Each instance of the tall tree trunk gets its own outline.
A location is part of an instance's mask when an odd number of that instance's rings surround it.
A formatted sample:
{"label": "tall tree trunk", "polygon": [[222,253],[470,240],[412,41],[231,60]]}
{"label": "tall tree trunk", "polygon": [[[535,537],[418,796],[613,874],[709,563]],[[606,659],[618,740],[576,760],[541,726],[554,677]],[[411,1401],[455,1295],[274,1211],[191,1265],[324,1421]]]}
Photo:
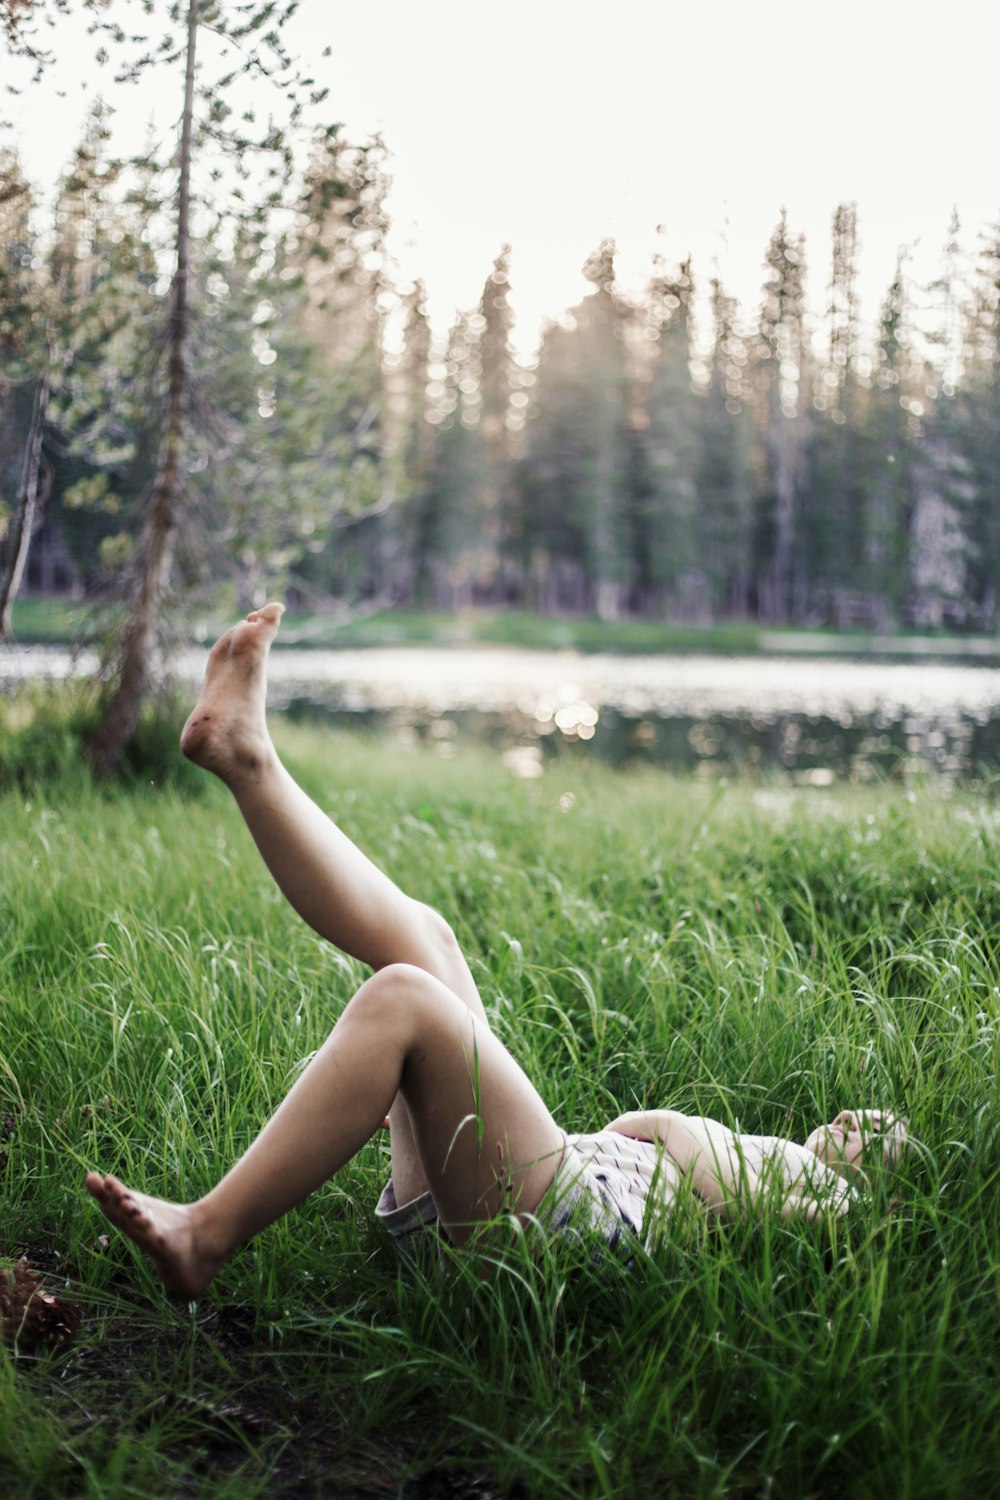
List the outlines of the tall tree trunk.
{"label": "tall tree trunk", "polygon": [[152,488],[148,512],[137,547],[138,569],[133,588],[130,616],[123,637],[118,684],[102,724],[90,747],[91,762],[98,776],[110,775],[135,730],[142,703],[149,689],[164,599],[172,565],[183,498],[181,466],[189,374],[187,356],[189,325],[189,206],[196,43],[200,0],[188,0],[185,94],[180,147],[175,269],[171,289],[171,306],[168,333],[168,385],[160,460]]}
{"label": "tall tree trunk", "polygon": [[39,480],[42,457],[42,447],[50,388],[51,349],[47,364],[36,385],[28,437],[25,445],[21,479],[11,526],[8,557],[0,581],[0,641],[10,636],[12,608],[22,581],[30,546],[39,499]]}
{"label": "tall tree trunk", "polygon": [[773,458],[774,508],[774,546],[769,570],[770,618],[771,623],[788,624],[790,616],[793,529],[796,482],[796,440],[790,426],[791,419],[779,411],[775,416],[775,437]]}

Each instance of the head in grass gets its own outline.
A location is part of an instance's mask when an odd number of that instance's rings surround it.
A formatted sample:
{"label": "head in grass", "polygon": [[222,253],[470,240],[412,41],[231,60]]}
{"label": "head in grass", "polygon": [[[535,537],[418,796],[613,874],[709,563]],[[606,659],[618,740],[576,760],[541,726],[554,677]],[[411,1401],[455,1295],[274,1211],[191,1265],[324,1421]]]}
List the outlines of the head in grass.
{"label": "head in grass", "polygon": [[841,1111],[830,1124],[820,1126],[809,1135],[804,1143],[824,1164],[850,1180],[863,1179],[865,1171],[881,1166],[892,1167],[899,1161],[910,1140],[906,1122],[887,1111],[856,1109]]}

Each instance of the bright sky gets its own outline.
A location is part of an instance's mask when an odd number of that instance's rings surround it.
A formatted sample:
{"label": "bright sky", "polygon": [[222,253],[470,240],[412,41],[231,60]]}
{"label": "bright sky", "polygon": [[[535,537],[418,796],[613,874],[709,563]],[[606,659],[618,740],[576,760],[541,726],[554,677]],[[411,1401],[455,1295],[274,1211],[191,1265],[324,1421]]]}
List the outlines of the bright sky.
{"label": "bright sky", "polygon": [[[821,309],[828,275],[830,220],[838,201],[857,200],[861,225],[863,312],[874,319],[900,244],[914,245],[913,272],[924,281],[937,272],[952,206],[958,205],[970,249],[980,229],[1000,217],[1000,188],[996,173],[996,59],[1000,52],[1000,8],[981,0],[844,0],[822,7],[807,0],[616,0],[507,0],[499,6],[472,0],[302,0],[290,45],[330,89],[329,110],[353,139],[381,130],[391,152],[393,247],[404,275],[424,278],[438,326],[475,301],[502,241],[513,244],[512,287],[519,314],[519,343],[530,348],[545,316],[557,316],[585,290],[579,267],[604,235],[618,238],[621,279],[634,286],[646,277],[658,224],[668,262],[691,252],[702,283],[718,270],[748,311],[758,302],[764,249],[783,203],[793,229],[806,232],[809,300]],[[30,174],[43,184],[54,180],[73,144],[83,105],[75,87],[56,103],[48,85],[25,95],[19,133]],[[137,90],[109,92],[122,132],[140,139],[159,90],[151,77]],[[54,46],[80,59],[61,25]],[[175,112],[177,78],[168,77],[162,92]],[[105,82],[95,71],[91,94]]]}

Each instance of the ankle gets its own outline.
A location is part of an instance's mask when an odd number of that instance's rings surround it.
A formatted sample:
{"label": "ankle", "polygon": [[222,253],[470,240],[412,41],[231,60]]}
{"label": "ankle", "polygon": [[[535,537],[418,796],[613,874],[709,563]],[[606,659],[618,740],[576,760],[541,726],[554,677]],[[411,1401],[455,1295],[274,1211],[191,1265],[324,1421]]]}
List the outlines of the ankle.
{"label": "ankle", "polygon": [[217,1268],[225,1263],[239,1246],[239,1241],[232,1238],[230,1226],[221,1217],[212,1202],[213,1192],[188,1206],[188,1224],[191,1248],[194,1256],[205,1265]]}

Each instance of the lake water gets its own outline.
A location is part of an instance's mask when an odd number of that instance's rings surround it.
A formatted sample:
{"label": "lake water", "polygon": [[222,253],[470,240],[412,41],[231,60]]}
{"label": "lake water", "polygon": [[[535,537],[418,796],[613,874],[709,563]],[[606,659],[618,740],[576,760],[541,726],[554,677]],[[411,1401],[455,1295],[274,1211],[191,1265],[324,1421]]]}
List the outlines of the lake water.
{"label": "lake water", "polygon": [[[473,737],[498,746],[517,775],[540,775],[553,755],[587,753],[619,764],[645,762],[712,775],[770,771],[810,784],[934,773],[953,779],[992,770],[1000,753],[1000,669],[990,666],[751,656],[617,656],[486,648],[391,648],[343,651],[282,649],[272,653],[270,703],[297,716],[319,716],[330,722],[366,726],[406,740],[427,740],[444,756],[454,755],[462,738]],[[97,663],[59,648],[0,648],[0,687],[9,692],[28,679],[93,673]],[[172,665],[178,678],[192,685],[202,676],[205,652],[187,653]]]}

